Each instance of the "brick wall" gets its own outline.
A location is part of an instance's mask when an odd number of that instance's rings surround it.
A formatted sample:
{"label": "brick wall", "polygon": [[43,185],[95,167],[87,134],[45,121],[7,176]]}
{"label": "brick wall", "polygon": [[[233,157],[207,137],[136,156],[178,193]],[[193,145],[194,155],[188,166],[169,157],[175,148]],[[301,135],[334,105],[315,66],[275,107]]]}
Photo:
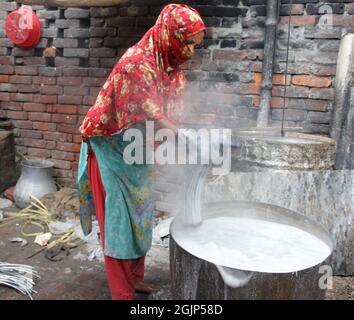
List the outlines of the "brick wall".
{"label": "brick wall", "polygon": [[[255,124],[259,103],[263,50],[264,29],[266,9],[265,0],[195,0],[178,1],[134,0],[125,5],[106,8],[45,8],[41,6],[32,6],[40,19],[43,30],[41,40],[36,48],[26,49],[15,47],[6,37],[4,25],[7,14],[18,6],[15,2],[0,0],[0,116],[10,117],[15,122],[16,148],[25,155],[49,158],[55,162],[55,175],[61,184],[72,184],[77,168],[80,139],[77,129],[89,107],[94,103],[97,93],[114,65],[127,48],[136,42],[154,22],[163,4],[170,2],[180,2],[192,5],[200,11],[208,28],[204,46],[185,67],[193,94],[188,96],[188,111],[184,119],[185,125],[202,126],[242,127]],[[328,134],[333,98],[333,81],[340,36],[344,29],[354,31],[354,5],[351,0],[333,0],[322,2],[315,0],[292,0],[291,41],[289,68],[291,75],[287,80],[290,86],[287,91],[287,109],[285,113],[286,125],[303,126],[308,132]],[[272,125],[279,125],[283,103],[284,77],[286,52],[287,24],[291,0],[282,0],[276,54],[272,108]],[[60,49],[54,59],[43,57],[43,50],[52,45]],[[333,27],[328,26],[324,13],[329,7],[333,12]]]}

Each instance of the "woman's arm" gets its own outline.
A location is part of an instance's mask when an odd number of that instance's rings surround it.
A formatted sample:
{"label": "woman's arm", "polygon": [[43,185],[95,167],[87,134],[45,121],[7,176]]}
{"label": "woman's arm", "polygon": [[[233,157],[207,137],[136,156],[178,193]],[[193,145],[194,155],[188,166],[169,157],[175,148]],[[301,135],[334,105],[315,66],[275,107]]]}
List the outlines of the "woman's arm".
{"label": "woman's arm", "polygon": [[170,121],[166,118],[163,118],[159,120],[155,120],[155,128],[156,130],[161,129],[169,129],[173,131],[174,135],[177,135],[178,129],[176,125],[175,125]]}

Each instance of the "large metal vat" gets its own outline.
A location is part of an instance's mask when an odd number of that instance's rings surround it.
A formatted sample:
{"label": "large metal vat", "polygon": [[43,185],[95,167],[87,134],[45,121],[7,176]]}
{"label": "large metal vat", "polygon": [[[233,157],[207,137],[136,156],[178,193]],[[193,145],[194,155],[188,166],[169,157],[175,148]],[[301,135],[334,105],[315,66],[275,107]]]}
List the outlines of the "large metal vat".
{"label": "large metal vat", "polygon": [[241,130],[234,130],[232,136],[233,142],[241,146],[232,150],[232,172],[224,176],[213,176],[206,182],[204,203],[219,201],[242,200],[269,203],[296,211],[319,222],[329,231],[335,242],[335,249],[331,263],[335,275],[354,275],[354,201],[352,195],[354,178],[351,170],[333,170],[336,148],[335,141],[325,136],[300,133],[298,128],[285,128],[285,138],[281,137],[280,128],[249,128]]}
{"label": "large metal vat", "polygon": [[330,169],[334,166],[335,152],[335,141],[328,137],[297,132],[293,129],[286,129],[283,138],[279,128],[250,128],[242,130],[234,130],[232,134],[233,142],[238,143],[241,147],[232,151],[232,167],[233,171],[261,171],[267,169],[296,170],[323,170]]}
{"label": "large metal vat", "polygon": [[[182,248],[179,244],[179,240],[173,236],[177,233],[177,228],[183,227],[182,223],[177,217],[171,225],[170,255],[172,299],[226,299],[231,300],[252,299],[324,299],[326,289],[323,285],[323,273],[319,267],[326,264],[330,256],[313,266],[301,271],[288,273],[275,273],[253,272],[251,279],[246,285],[236,288],[231,288],[225,284],[216,267],[213,263],[189,253],[188,248]],[[254,218],[294,226],[311,234],[324,242],[333,251],[333,241],[329,233],[320,225],[314,221],[296,212],[276,206],[267,204],[243,201],[229,201],[231,202],[210,203],[203,209],[203,219],[229,216]]]}

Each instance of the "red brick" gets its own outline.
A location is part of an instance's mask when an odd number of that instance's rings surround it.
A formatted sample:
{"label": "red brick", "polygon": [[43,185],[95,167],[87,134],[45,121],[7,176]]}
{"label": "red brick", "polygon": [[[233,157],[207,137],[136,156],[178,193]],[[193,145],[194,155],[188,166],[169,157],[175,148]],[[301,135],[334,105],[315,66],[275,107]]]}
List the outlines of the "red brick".
{"label": "red brick", "polygon": [[248,84],[243,84],[239,85],[239,89],[238,93],[241,94],[256,94],[256,95],[260,93],[260,85],[257,83],[250,83]]}
{"label": "red brick", "polygon": [[[284,99],[279,97],[272,97],[271,102],[271,107],[276,108],[283,108],[284,106]],[[285,100],[285,106],[287,106],[287,105],[289,101],[289,100],[287,97]]]}
{"label": "red brick", "polygon": [[347,4],[347,11],[349,15],[354,15],[354,2]]}
{"label": "red brick", "polygon": [[255,107],[259,107],[260,103],[260,97],[258,96],[253,96],[252,99],[252,106]]}
{"label": "red brick", "polygon": [[[309,95],[309,89],[308,87],[300,86],[288,86],[290,87],[286,87],[286,97],[302,98],[306,97],[306,99]],[[285,86],[273,86],[272,91],[272,96],[284,96],[285,88]]]}
{"label": "red brick", "polygon": [[33,82],[34,84],[47,85],[55,85],[56,83],[56,78],[54,77],[35,76],[33,78]]}
{"label": "red brick", "polygon": [[38,93],[40,91],[40,87],[37,85],[22,84],[18,84],[17,86],[16,84],[17,91],[23,93]]}
{"label": "red brick", "polygon": [[[275,85],[284,85],[285,83],[285,75],[281,74],[274,74],[273,76],[272,83]],[[288,85],[290,84],[291,76],[289,75],[288,74],[286,84]]]}
{"label": "red brick", "polygon": [[78,106],[78,113],[81,115],[86,115],[88,111],[91,107],[89,106]]}
{"label": "red brick", "polygon": [[302,4],[293,4],[291,7],[291,12],[294,16],[295,15],[303,14],[304,10],[304,5]]}
{"label": "red brick", "polygon": [[33,128],[33,124],[32,121],[20,120],[16,120],[15,122],[14,120],[15,126],[16,128],[25,129],[31,129]]}
{"label": "red brick", "polygon": [[314,66],[311,66],[311,73],[314,75],[319,76],[323,76],[336,75],[336,67],[334,66],[312,65]]}
{"label": "red brick", "polygon": [[33,94],[16,93],[12,93],[10,94],[11,100],[16,101],[28,102],[32,102],[33,100]]}
{"label": "red brick", "polygon": [[14,68],[13,66],[5,65],[0,65],[0,74],[14,74],[15,69]]}
{"label": "red brick", "polygon": [[[324,112],[329,110],[331,103],[328,101],[324,100],[302,99],[296,99],[286,98],[285,101],[285,106],[290,108],[306,110],[313,111],[319,111]],[[284,105],[283,98],[277,97],[273,97],[271,101],[271,107],[276,108],[283,108]]]}
{"label": "red brick", "polygon": [[15,146],[15,150],[20,152],[21,154],[26,155],[27,155],[27,147],[17,146]]}
{"label": "red brick", "polygon": [[78,167],[79,163],[77,162],[72,162],[72,169],[75,171],[79,170],[78,169]]}
{"label": "red brick", "polygon": [[[316,23],[316,16],[292,16],[290,22],[291,20],[291,25],[300,26],[314,26]],[[283,16],[281,17],[280,18],[280,24],[283,25],[288,24],[289,20],[289,16]]]}
{"label": "red brick", "polygon": [[32,82],[32,77],[30,76],[24,76],[12,75],[14,76],[10,76],[10,82],[13,83],[14,83],[31,84]]}
{"label": "red brick", "polygon": [[73,142],[76,143],[81,143],[82,141],[82,136],[80,135],[73,135]]}
{"label": "red brick", "polygon": [[25,146],[47,149],[51,150],[55,149],[56,143],[57,142],[52,141],[48,141],[36,139],[28,138],[24,138],[23,141]]}
{"label": "red brick", "polygon": [[84,78],[83,82],[84,86],[100,87],[103,86],[106,81],[106,79],[104,78]]}
{"label": "red brick", "polygon": [[29,112],[28,119],[29,117],[29,120],[35,121],[50,122],[51,120],[51,114],[47,113],[41,113],[33,112]]}
{"label": "red brick", "polygon": [[54,123],[38,122],[33,122],[33,129],[44,131],[56,131],[57,127],[58,126]]}
{"label": "red brick", "polygon": [[82,80],[81,77],[62,77],[58,78],[58,85],[71,86],[76,86],[80,85]]}
{"label": "red brick", "polygon": [[9,75],[0,75],[0,83],[5,83],[9,82]]}
{"label": "red brick", "polygon": [[77,112],[78,107],[75,105],[53,105],[52,112],[62,113],[65,114],[76,114]]}
{"label": "red brick", "polygon": [[324,99],[333,100],[334,98],[334,89],[332,88],[312,88],[310,91],[309,97],[313,99]]}
{"label": "red brick", "polygon": [[351,27],[354,27],[354,21],[353,17],[349,16],[339,15],[332,15],[332,22],[333,26]]}
{"label": "red brick", "polygon": [[19,111],[23,111],[23,103],[18,102],[20,103],[9,101],[3,101],[2,104],[2,109],[6,110]]}
{"label": "red brick", "polygon": [[0,91],[3,92],[17,92],[18,90],[18,85],[13,84],[9,83],[2,83],[0,86]]}
{"label": "red brick", "polygon": [[254,84],[258,87],[260,87],[262,79],[262,74],[260,73],[255,73],[254,76]]}
{"label": "red brick", "polygon": [[42,139],[43,135],[42,136],[42,132],[35,130],[21,130],[20,135],[21,137],[26,138],[38,139]]}
{"label": "red brick", "polygon": [[51,86],[45,85],[40,87],[40,93],[46,95],[44,94],[53,95],[60,94],[61,92],[61,87],[59,86]]}
{"label": "red brick", "polygon": [[37,75],[38,73],[38,68],[34,66],[16,66],[15,69],[15,73],[19,75]]}
{"label": "red brick", "polygon": [[10,101],[10,97],[9,93],[4,93],[0,92],[0,101]]}
{"label": "red brick", "polygon": [[328,110],[330,106],[331,105],[329,101],[321,100],[317,100],[307,99],[305,100],[306,108],[307,110],[316,111],[324,111],[322,112],[328,111]]}
{"label": "red brick", "polygon": [[28,119],[27,112],[19,111],[7,111],[6,114],[8,118],[16,120],[26,120]]}
{"label": "red brick", "polygon": [[43,132],[43,138],[46,140],[59,141],[64,142],[72,140],[70,136],[71,136],[70,134],[57,132]]}
{"label": "red brick", "polygon": [[68,133],[77,134],[79,133],[79,128],[78,130],[79,126],[78,125],[76,126],[71,126],[60,124],[58,124],[58,126],[57,131],[60,132],[64,132]]}
{"label": "red brick", "polygon": [[54,114],[53,114],[52,119],[53,122],[58,123],[75,124],[77,123],[77,116],[73,115]]}
{"label": "red brick", "polygon": [[59,96],[58,99],[58,103],[61,104],[82,104],[82,96]]}
{"label": "red brick", "polygon": [[83,102],[86,106],[87,105],[91,106],[95,104],[97,97],[93,96],[86,96],[88,97],[84,97]]}
{"label": "red brick", "polygon": [[57,159],[70,161],[74,161],[75,159],[75,153],[60,151],[53,150],[52,153],[52,158]]}
{"label": "red brick", "polygon": [[215,49],[213,55],[213,60],[234,61],[253,60],[257,60],[257,56],[261,61],[263,56],[262,51],[258,50],[223,50]]}
{"label": "red brick", "polygon": [[55,168],[66,169],[71,169],[71,162],[69,161],[55,159],[51,159],[51,161],[53,161],[55,165]]}
{"label": "red brick", "polygon": [[57,169],[56,170],[54,167],[53,172],[54,177],[65,178],[72,178],[73,176],[73,174],[71,170]]}
{"label": "red brick", "polygon": [[23,61],[25,65],[40,65],[45,66],[45,58],[43,57],[36,57],[30,56],[32,57],[23,57]]}
{"label": "red brick", "polygon": [[28,148],[27,151],[28,156],[32,157],[49,158],[50,158],[51,154],[51,152],[50,150],[35,148]]}
{"label": "red brick", "polygon": [[0,64],[3,65],[13,65],[14,63],[14,57],[10,56],[0,56]]}
{"label": "red brick", "polygon": [[64,95],[79,95],[84,96],[88,95],[88,91],[89,91],[87,87],[71,86],[68,86],[64,87]]}
{"label": "red brick", "polygon": [[37,112],[44,112],[46,110],[46,106],[44,104],[32,103],[24,103],[23,106],[24,111]]}
{"label": "red brick", "polygon": [[71,143],[62,143],[58,142],[57,145],[57,150],[65,151],[70,152],[79,152],[81,147],[81,144]]}
{"label": "red brick", "polygon": [[15,138],[15,145],[24,146],[24,143],[23,138]]}
{"label": "red brick", "polygon": [[292,78],[292,83],[296,85],[302,86],[315,87],[319,88],[324,87],[330,87],[332,83],[332,78],[328,77],[319,77],[304,75],[293,75]]}
{"label": "red brick", "polygon": [[100,87],[91,87],[90,90],[90,96],[94,96],[97,97],[101,89]]}
{"label": "red brick", "polygon": [[53,104],[57,103],[58,97],[55,95],[35,95],[33,101],[35,102],[47,104]]}

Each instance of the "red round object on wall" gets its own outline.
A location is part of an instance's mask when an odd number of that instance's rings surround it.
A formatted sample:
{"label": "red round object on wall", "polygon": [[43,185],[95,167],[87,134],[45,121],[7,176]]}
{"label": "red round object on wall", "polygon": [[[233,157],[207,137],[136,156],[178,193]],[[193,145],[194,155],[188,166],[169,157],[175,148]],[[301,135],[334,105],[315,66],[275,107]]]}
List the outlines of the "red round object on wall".
{"label": "red round object on wall", "polygon": [[26,7],[22,7],[15,10],[8,15],[6,19],[5,28],[7,36],[15,45],[26,48],[33,47],[39,42],[41,33],[41,27],[40,22],[36,14],[30,9]]}

